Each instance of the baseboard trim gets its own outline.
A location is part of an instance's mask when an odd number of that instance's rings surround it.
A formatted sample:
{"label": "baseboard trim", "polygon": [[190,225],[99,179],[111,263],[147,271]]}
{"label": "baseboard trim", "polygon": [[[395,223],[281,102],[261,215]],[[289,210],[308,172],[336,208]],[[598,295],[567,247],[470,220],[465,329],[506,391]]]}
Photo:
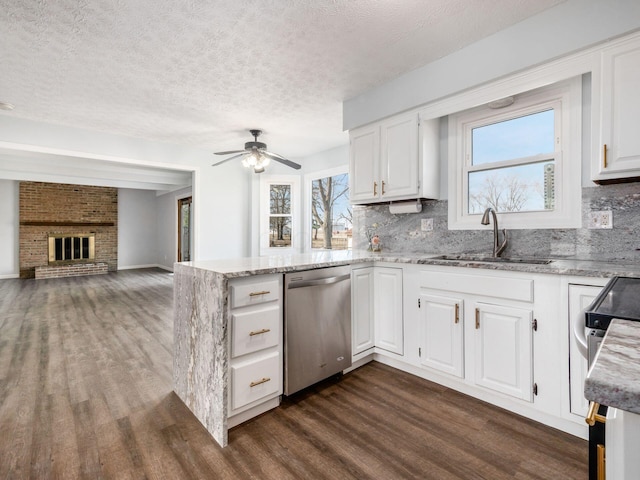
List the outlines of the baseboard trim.
{"label": "baseboard trim", "polygon": [[0,275],[0,280],[5,279],[10,279],[19,278],[19,273],[14,273],[16,274],[4,274]]}
{"label": "baseboard trim", "polygon": [[118,270],[143,269],[152,268],[159,268],[173,273],[173,269],[164,265],[158,264],[146,264],[144,265],[138,265],[120,266],[119,265]]}

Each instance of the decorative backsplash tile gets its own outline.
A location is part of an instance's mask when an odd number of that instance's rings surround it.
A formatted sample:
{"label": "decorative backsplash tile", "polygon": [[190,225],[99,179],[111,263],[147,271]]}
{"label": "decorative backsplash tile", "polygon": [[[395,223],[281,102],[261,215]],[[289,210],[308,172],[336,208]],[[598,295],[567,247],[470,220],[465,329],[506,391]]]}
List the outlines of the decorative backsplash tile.
{"label": "decorative backsplash tile", "polygon": [[[629,260],[640,261],[640,183],[587,187],[582,189],[582,229],[550,229],[508,230],[509,243],[502,256],[570,257],[588,260]],[[354,232],[354,249],[367,249],[365,229],[375,223],[379,226],[376,230],[384,251],[416,254],[473,253],[491,254],[493,242],[492,227],[485,230],[448,230],[447,213],[448,201],[424,200],[422,212],[418,214],[390,214],[388,204],[372,206],[355,206],[353,212]],[[613,214],[613,229],[587,229],[589,211],[611,210]],[[421,219],[433,218],[433,231],[421,231]]]}

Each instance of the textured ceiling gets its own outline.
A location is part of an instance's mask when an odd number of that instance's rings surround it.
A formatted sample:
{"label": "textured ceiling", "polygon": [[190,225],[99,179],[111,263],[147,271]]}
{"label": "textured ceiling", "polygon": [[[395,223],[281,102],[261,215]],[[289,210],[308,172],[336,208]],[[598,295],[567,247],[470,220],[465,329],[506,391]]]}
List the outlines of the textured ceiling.
{"label": "textured ceiling", "polygon": [[342,101],[443,56],[563,1],[557,0],[329,0],[0,0],[0,101],[14,103],[15,111],[0,114],[215,150],[236,149],[250,139],[247,128],[262,128],[270,150],[295,158],[312,154],[347,142],[341,123]]}

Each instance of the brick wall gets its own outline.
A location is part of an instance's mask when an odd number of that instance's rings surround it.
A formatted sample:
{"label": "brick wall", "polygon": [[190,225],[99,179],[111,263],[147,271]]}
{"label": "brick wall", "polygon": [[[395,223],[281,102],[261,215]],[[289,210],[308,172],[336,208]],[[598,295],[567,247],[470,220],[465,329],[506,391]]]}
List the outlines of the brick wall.
{"label": "brick wall", "polygon": [[118,207],[117,188],[60,184],[37,182],[21,182],[19,189],[19,213],[20,217],[19,250],[20,278],[34,278],[36,267],[48,265],[48,234],[74,234],[95,233],[95,257],[92,263],[102,262],[107,264],[109,272],[117,270],[117,244],[118,234],[117,229]]}

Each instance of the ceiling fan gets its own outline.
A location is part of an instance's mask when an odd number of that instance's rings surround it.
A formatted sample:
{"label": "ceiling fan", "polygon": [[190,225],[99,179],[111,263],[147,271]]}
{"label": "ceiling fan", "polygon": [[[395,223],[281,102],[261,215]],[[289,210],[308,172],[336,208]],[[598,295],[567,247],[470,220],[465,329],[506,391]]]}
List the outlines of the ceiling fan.
{"label": "ceiling fan", "polygon": [[244,150],[225,151],[214,153],[217,155],[225,155],[238,154],[211,165],[214,166],[219,165],[224,163],[244,156],[241,163],[248,168],[253,168],[255,173],[260,173],[264,172],[266,166],[273,160],[295,169],[300,169],[301,165],[291,161],[275,153],[267,151],[267,144],[258,141],[258,137],[263,131],[255,129],[249,131],[254,137],[254,141],[245,142]]}

